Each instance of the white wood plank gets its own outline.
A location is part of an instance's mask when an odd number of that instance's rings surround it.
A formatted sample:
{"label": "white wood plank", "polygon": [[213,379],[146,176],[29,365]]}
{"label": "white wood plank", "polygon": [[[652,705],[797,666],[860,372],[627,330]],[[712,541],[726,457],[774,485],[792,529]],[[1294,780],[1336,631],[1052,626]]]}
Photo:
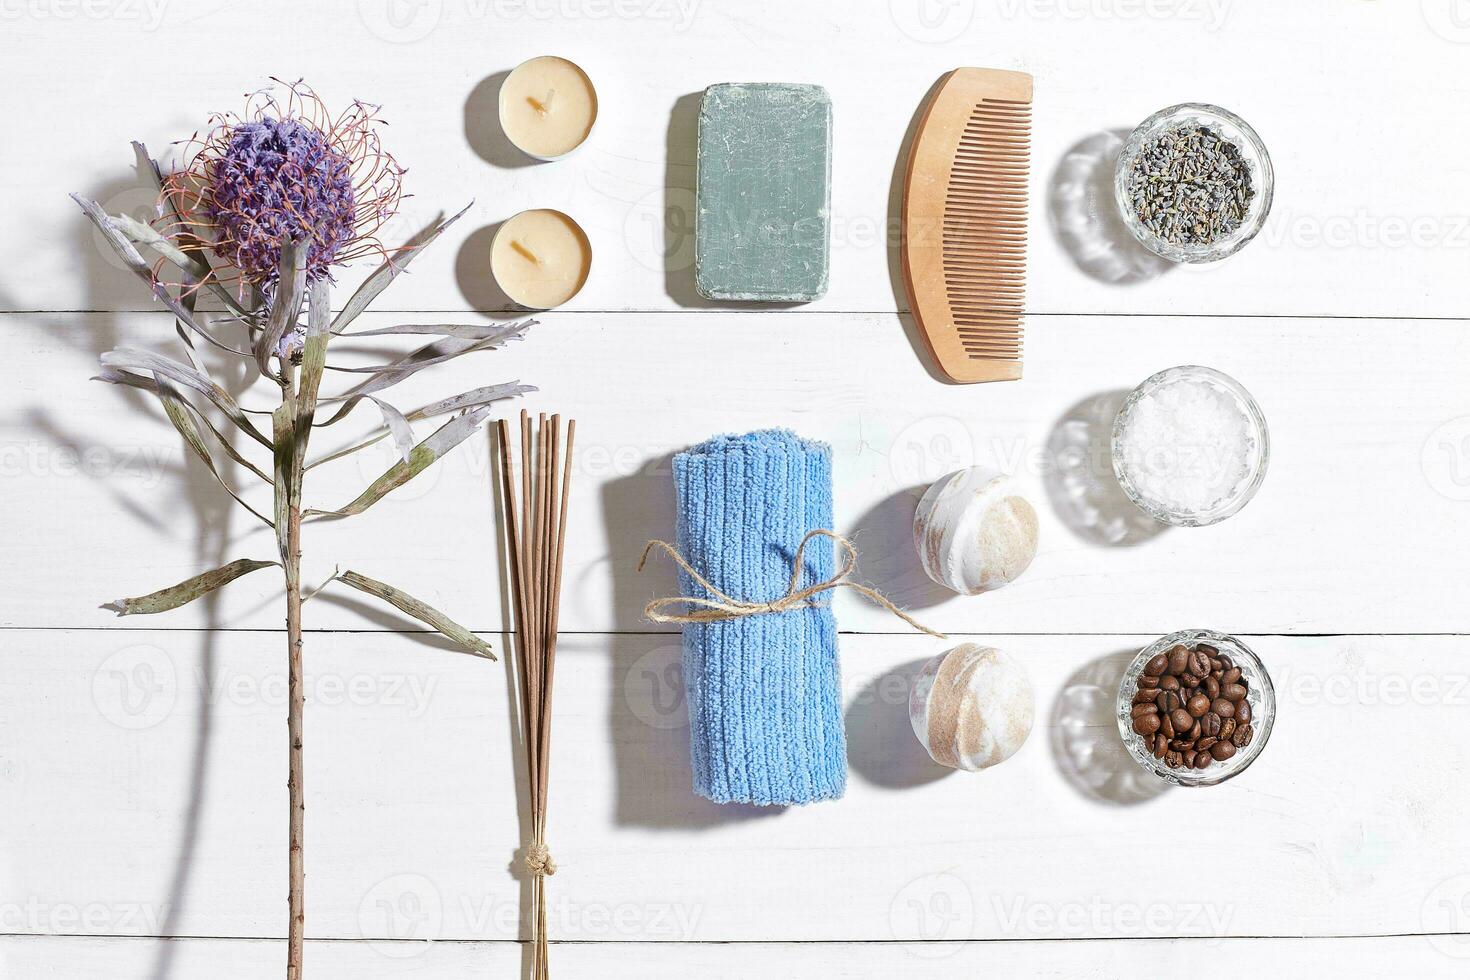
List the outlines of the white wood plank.
{"label": "white wood plank", "polygon": [[[36,148],[0,159],[0,205],[15,230],[0,245],[6,279],[0,309],[138,309],[147,305],[135,282],[106,262],[65,192],[84,192],[125,210],[148,204],[128,176],[131,138],[160,150],[203,126],[210,111],[235,109],[265,71],[312,80],[335,106],[355,97],[385,104],[392,152],[409,167],[410,200],[393,230],[400,233],[476,198],[471,214],[396,288],[391,309],[496,308],[501,299],[484,274],[491,226],[523,208],[555,206],[579,218],[595,243],[595,271],[575,310],[671,310],[701,304],[691,285],[695,95],[715,81],[776,80],[824,83],[835,100],[832,290],[810,309],[886,311],[902,305],[887,246],[900,148],[923,95],[940,74],[961,63],[1024,69],[1037,75],[1029,309],[1041,312],[1398,315],[1463,317],[1470,287],[1462,273],[1470,241],[1470,135],[1448,123],[1467,95],[1465,30],[1451,20],[1451,3],[1274,3],[1267,0],[969,0],[930,7],[920,0],[790,3],[767,0],[633,0],[606,4],[525,0],[442,0],[403,6],[389,23],[384,0],[316,4],[19,3],[6,18],[0,52],[19,85],[6,117],[8,145]],[[1171,270],[1153,281],[1120,285],[1108,279],[1154,274],[1088,206],[1107,173],[1099,141],[1169,104],[1187,100],[1220,102],[1256,125],[1274,155],[1279,181],[1275,215],[1263,238],[1220,268]],[[581,61],[599,86],[603,109],[592,143],[564,163],[529,168],[507,150],[494,121],[495,77],[523,59],[549,50]],[[269,52],[265,62],[180,58],[177,53],[215,50],[225,37],[234,51]]]}
{"label": "white wood plank", "polygon": [[[1449,322],[1059,317],[1033,319],[1027,379],[1019,383],[957,388],[932,382],[895,316],[700,314],[552,319],[511,349],[459,360],[389,393],[404,409],[484,383],[520,378],[542,388],[524,404],[580,419],[563,624],[570,631],[641,630],[644,603],[676,587],[668,565],[633,571],[645,541],[674,532],[669,454],[717,433],[784,424],[835,447],[837,530],[855,537],[863,554],[861,574],[939,629],[1032,632],[1162,631],[1184,623],[1255,632],[1450,632],[1470,629],[1462,587],[1470,579],[1466,377],[1470,375],[1470,337]],[[168,320],[142,315],[5,316],[23,372],[0,390],[0,439],[6,483],[8,560],[0,574],[0,623],[13,626],[281,627],[278,580],[267,570],[229,585],[216,606],[195,605],[155,618],[118,620],[98,606],[106,600],[149,592],[236,557],[274,554],[266,528],[253,529],[192,459],[180,481],[184,450],[175,432],[132,393],[91,381],[97,350],[116,344],[168,345]],[[1273,459],[1262,492],[1241,514],[1213,528],[1157,530],[1139,525],[1115,486],[1089,490],[1089,472],[1106,473],[1107,407],[1150,373],[1178,362],[1211,364],[1235,376],[1260,399],[1272,431]],[[306,580],[319,582],[336,564],[391,581],[477,628],[500,629],[488,439],[474,439],[441,466],[356,519],[308,529]],[[973,463],[1014,471],[1041,513],[1041,553],[1017,584],[980,598],[946,597],[919,573],[909,530],[917,490],[952,469]],[[352,498],[393,459],[383,451],[314,471],[307,502],[335,507]],[[401,627],[330,591],[307,609],[311,628]],[[905,627],[862,599],[837,597],[842,629],[892,632]],[[358,424],[377,423],[369,406]]]}
{"label": "white wood plank", "polygon": [[[1228,975],[1295,976],[1322,975],[1351,980],[1410,975],[1431,980],[1463,977],[1463,946],[1449,945],[1449,956],[1433,943],[1457,943],[1458,938],[1397,937],[1347,940],[1251,939],[1208,944],[1198,941],[1041,942],[920,946],[883,944],[609,944],[557,945],[551,953],[553,968],[573,976],[647,980],[739,980],[759,976],[852,980],[899,975],[916,980],[947,980],[960,973],[1076,980],[1146,974],[1186,975],[1202,967]],[[219,980],[243,980],[277,976],[284,958],[283,943],[260,940],[143,940],[0,937],[0,963],[18,977],[66,976],[67,980],[113,980],[116,976],[213,977]],[[393,945],[308,941],[305,963],[313,980],[368,977],[410,980],[514,976],[521,963],[519,948],[505,943]]]}
{"label": "white wood plank", "polygon": [[[1235,780],[1208,790],[1164,792],[1122,755],[1109,710],[1118,670],[1148,636],[988,637],[1025,663],[1036,688],[1038,727],[1017,756],[986,774],[947,773],[926,760],[908,728],[906,683],[919,662],[945,645],[924,637],[844,636],[842,651],[852,774],[846,799],[777,813],[715,807],[691,795],[675,642],[659,636],[566,636],[558,670],[549,841],[560,865],[551,892],[555,936],[569,940],[904,940],[1369,935],[1461,931],[1470,880],[1459,857],[1470,847],[1470,751],[1461,735],[1469,690],[1461,637],[1247,638],[1271,668],[1280,699],[1276,730],[1258,763]],[[282,640],[277,633],[7,631],[0,647],[0,777],[11,805],[0,809],[1,932],[274,937],[284,930],[285,824]],[[307,639],[308,922],[313,937],[516,938],[520,888],[508,868],[519,840],[505,674],[501,667],[394,634],[330,634]],[[1193,836],[1219,841],[1228,859],[1200,868]]]}

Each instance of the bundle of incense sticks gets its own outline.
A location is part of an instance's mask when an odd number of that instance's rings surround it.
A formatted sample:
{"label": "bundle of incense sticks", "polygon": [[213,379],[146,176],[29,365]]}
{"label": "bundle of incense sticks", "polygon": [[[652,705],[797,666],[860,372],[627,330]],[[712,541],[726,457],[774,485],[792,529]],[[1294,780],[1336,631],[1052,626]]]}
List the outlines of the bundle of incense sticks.
{"label": "bundle of incense sticks", "polygon": [[526,752],[533,839],[525,846],[524,862],[531,879],[531,977],[541,980],[548,977],[545,880],[557,870],[544,840],[549,761],[551,709],[568,498],[575,420],[568,422],[563,446],[560,415],[539,415],[534,436],[530,417],[523,409],[520,420],[520,492],[517,506],[509,427],[503,419],[498,422],[504,502],[515,621],[521,728]]}

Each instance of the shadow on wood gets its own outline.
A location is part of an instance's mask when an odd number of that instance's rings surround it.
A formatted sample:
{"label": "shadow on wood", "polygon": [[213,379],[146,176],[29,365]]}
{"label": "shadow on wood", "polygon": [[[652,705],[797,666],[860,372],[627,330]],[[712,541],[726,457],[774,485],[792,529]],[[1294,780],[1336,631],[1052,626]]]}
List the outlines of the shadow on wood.
{"label": "shadow on wood", "polygon": [[689,740],[689,721],[682,666],[682,640],[679,632],[649,632],[658,628],[644,621],[640,611],[652,598],[677,594],[677,575],[671,563],[651,561],[641,574],[636,565],[649,538],[674,539],[675,503],[671,455],[662,455],[631,475],[606,482],[602,489],[603,518],[615,595],[613,601],[616,628],[609,658],[609,735],[613,745],[617,784],[615,819],[620,825],[696,829],[783,812],[782,808],[716,804],[694,793]]}
{"label": "shadow on wood", "polygon": [[847,756],[851,769],[871,784],[887,789],[905,789],[930,783],[956,771],[934,762],[914,733],[910,719],[909,698],[917,676],[929,658],[922,658],[892,669],[866,683],[846,709]]}
{"label": "shadow on wood", "polygon": [[1130,648],[1099,657],[1082,666],[1065,681],[1052,708],[1049,731],[1052,752],[1060,771],[1072,787],[1087,798],[1114,805],[1133,805],[1153,799],[1169,788],[1169,784],[1141,768],[1130,755],[1118,731],[1116,717],[1117,690],[1124,672],[1138,651]]}
{"label": "shadow on wood", "polygon": [[1074,405],[1056,423],[1048,439],[1047,458],[1051,465],[1045,475],[1045,486],[1052,505],[1059,518],[1079,537],[1094,544],[1112,547],[1131,546],[1149,540],[1169,527],[1140,510],[1121,488],[1112,466],[1112,427],[1119,408],[1129,393],[1124,389],[1095,394]]}
{"label": "shadow on wood", "polygon": [[1170,270],[1174,264],[1149,251],[1135,239],[1119,215],[1114,192],[1114,172],[1117,155],[1130,131],[1112,130],[1095,133],[1072,146],[1058,164],[1049,184],[1048,199],[1050,223],[1054,235],[1080,270],[1098,281],[1119,285],[1130,285],[1151,280]]}

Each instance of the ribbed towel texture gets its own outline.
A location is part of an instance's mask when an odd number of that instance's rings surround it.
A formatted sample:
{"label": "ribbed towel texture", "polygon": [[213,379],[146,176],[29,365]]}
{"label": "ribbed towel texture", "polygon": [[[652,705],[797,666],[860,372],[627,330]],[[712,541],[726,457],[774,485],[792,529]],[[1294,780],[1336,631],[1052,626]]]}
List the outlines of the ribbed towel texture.
{"label": "ribbed towel texture", "polygon": [[[841,713],[835,619],[824,597],[816,607],[706,624],[684,625],[683,662],[691,725],[691,753],[695,792],[718,803],[799,804],[842,796],[846,778],[845,741]],[[718,436],[674,457],[678,508],[676,547],[689,563],[719,589],[741,600],[771,601],[788,592],[795,552],[808,530],[833,528],[830,447],[783,430],[765,430],[741,436]],[[802,586],[825,580],[835,571],[831,542],[817,538],[805,550]],[[681,571],[682,595],[706,596],[702,589]]]}

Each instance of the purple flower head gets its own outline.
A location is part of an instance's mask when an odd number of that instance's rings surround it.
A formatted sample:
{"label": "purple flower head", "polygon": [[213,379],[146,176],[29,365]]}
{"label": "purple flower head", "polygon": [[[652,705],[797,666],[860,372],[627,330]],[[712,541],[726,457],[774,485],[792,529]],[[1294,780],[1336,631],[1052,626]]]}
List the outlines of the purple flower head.
{"label": "purple flower head", "polygon": [[308,281],[326,275],[343,244],[351,240],[355,221],[355,205],[350,162],[332,147],[323,133],[293,118],[268,118],[235,125],[226,135],[223,152],[205,164],[210,191],[205,210],[216,231],[215,250],[252,282],[269,282],[276,276],[284,241],[308,240]]}
{"label": "purple flower head", "polygon": [[252,95],[244,112],[214,115],[210,131],[192,141],[187,165],[165,178],[159,230],[182,250],[199,254],[211,265],[217,278],[260,288],[268,297],[274,289],[283,245],[289,241],[307,241],[307,280],[332,277],[332,269],[365,255],[385,254],[375,234],[397,210],[402,169],[381,149],[377,108],[356,101],[338,116],[329,113],[311,89],[299,82]]}

